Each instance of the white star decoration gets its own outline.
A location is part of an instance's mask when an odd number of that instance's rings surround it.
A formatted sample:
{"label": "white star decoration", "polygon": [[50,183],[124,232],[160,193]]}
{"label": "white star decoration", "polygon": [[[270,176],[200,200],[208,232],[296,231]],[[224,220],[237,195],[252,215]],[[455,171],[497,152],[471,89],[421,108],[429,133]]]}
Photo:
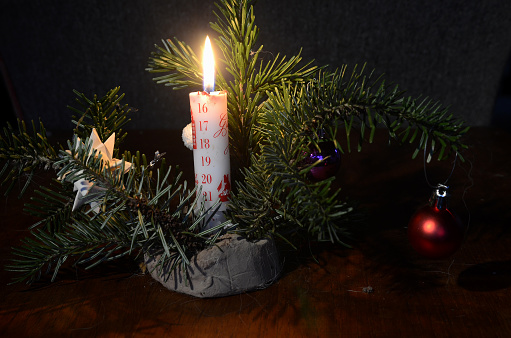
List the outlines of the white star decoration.
{"label": "white star decoration", "polygon": [[[115,140],[115,132],[110,136],[104,144],[102,141],[94,128],[89,138],[92,143],[92,147],[90,153],[90,155],[95,148],[101,155],[104,165],[109,167],[109,169],[113,171],[121,167],[123,160],[117,159],[112,157]],[[94,198],[99,194],[105,191],[106,189],[95,185],[94,183],[84,179],[80,179],[74,182],[74,186],[73,191],[78,191],[74,201],[73,210],[74,211]],[[90,202],[91,207],[95,212],[99,212],[99,202]],[[124,162],[124,172],[126,172],[130,169],[132,164],[129,162]],[[77,142],[81,142],[79,138]]]}

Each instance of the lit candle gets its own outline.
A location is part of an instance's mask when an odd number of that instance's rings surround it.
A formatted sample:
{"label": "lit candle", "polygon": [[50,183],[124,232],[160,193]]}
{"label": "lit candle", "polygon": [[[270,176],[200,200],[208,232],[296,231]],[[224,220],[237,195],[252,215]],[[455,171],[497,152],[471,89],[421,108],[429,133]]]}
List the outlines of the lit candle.
{"label": "lit candle", "polygon": [[203,69],[204,91],[189,93],[191,112],[193,150],[195,177],[196,186],[201,186],[202,200],[206,209],[210,207],[220,200],[220,207],[218,211],[212,218],[207,228],[211,228],[226,220],[222,212],[226,210],[231,188],[227,105],[227,92],[214,91],[214,61],[212,49],[209,38],[207,36],[203,56]]}

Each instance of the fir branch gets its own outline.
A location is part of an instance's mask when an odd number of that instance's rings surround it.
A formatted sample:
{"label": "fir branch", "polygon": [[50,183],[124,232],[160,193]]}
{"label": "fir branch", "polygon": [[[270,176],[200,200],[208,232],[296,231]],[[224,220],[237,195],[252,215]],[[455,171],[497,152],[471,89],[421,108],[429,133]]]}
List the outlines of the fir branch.
{"label": "fir branch", "polygon": [[[91,268],[101,263],[117,259],[130,254],[140,255],[146,253],[152,255],[161,254],[160,263],[165,264],[171,261],[189,263],[189,257],[205,247],[213,245],[218,235],[208,238],[216,228],[200,232],[198,224],[206,222],[207,210],[196,207],[198,200],[195,190],[188,191],[185,184],[180,184],[181,176],[179,172],[167,185],[172,168],[165,169],[163,176],[157,169],[157,181],[147,180],[143,177],[148,170],[140,170],[142,177],[131,177],[138,174],[136,170],[130,171],[122,181],[112,182],[110,175],[103,170],[100,176],[96,176],[100,171],[101,159],[93,156],[86,157],[82,155],[89,152],[87,146],[79,147],[76,152],[66,153],[66,155],[77,160],[62,170],[68,170],[66,177],[82,177],[99,179],[97,185],[110,186],[101,199],[104,206],[99,214],[80,212],[72,217],[59,221],[60,228],[58,232],[51,229],[36,229],[31,231],[31,235],[23,240],[22,246],[12,250],[16,257],[6,269],[19,274],[12,282],[24,281],[31,283],[39,279],[45,270],[52,273],[52,282],[56,277],[61,266],[67,259],[73,259],[76,264],[86,264],[86,268]],[[146,185],[155,183],[157,187],[153,189]],[[192,213],[195,209],[199,210],[199,216]],[[118,188],[123,186],[123,182],[127,184],[124,189]],[[83,166],[85,162],[92,167]],[[140,181],[141,185],[133,184]]]}
{"label": "fir branch", "polygon": [[17,257],[6,269],[17,273],[18,277],[14,278],[13,283],[25,281],[28,285],[38,280],[45,269],[48,272],[52,271],[52,281],[54,281],[61,266],[70,257],[79,258],[75,264],[88,263],[88,267],[92,267],[102,262],[109,261],[130,254],[130,249],[131,238],[128,223],[118,222],[107,227],[103,227],[100,218],[90,218],[84,221],[74,220],[65,226],[64,231],[54,234],[49,233],[43,230],[37,230],[31,231],[31,236],[22,240],[23,245],[12,250]]}
{"label": "fir branch", "polygon": [[153,73],[169,73],[164,75],[153,78],[156,83],[174,87],[174,89],[180,89],[188,87],[202,88],[202,69],[201,64],[194,52],[187,44],[174,38],[174,42],[170,39],[162,40],[163,48],[155,44],[156,52],[151,53],[150,61],[146,71]]}
{"label": "fir branch", "polygon": [[216,228],[206,231],[200,231],[200,225],[208,223],[206,217],[209,211],[197,205],[199,198],[195,190],[188,191],[186,181],[181,181],[182,173],[162,164],[162,167],[153,171],[148,165],[125,173],[123,167],[113,171],[106,165],[98,152],[92,149],[92,142],[87,138],[83,144],[76,136],[73,141],[68,143],[70,151],[61,151],[57,164],[60,168],[61,183],[70,187],[67,183],[82,179],[90,180],[94,185],[105,189],[87,202],[101,202],[101,209],[99,213],[92,213],[86,210],[73,213],[71,217],[68,212],[71,200],[53,190],[42,188],[48,195],[27,206],[32,213],[45,218],[32,227],[48,224],[48,227],[31,230],[31,236],[24,240],[22,246],[13,250],[17,257],[8,268],[19,275],[14,282],[24,281],[31,283],[39,278],[45,269],[53,274],[52,281],[56,278],[59,269],[66,260],[73,258],[77,264],[87,264],[87,268],[131,254],[140,254],[161,255],[160,264],[166,264],[171,261],[189,264],[189,257],[205,247],[213,245],[218,235],[209,237]]}
{"label": "fir branch", "polygon": [[[0,135],[0,155],[1,165],[0,177],[2,186],[7,185],[5,195],[9,194],[17,182],[25,180],[24,184],[20,192],[19,197],[23,195],[38,170],[47,170],[51,169],[59,170],[60,161],[58,147],[53,146],[48,139],[44,125],[40,121],[38,128],[32,120],[32,132],[28,131],[24,121],[18,121],[18,127],[16,131],[9,123],[3,131],[5,135]],[[86,108],[83,112],[75,108],[70,109],[82,115],[78,121],[74,121],[77,126],[77,133],[83,138],[88,137],[93,128],[96,128],[101,138],[106,140],[112,133],[117,132],[116,147],[125,138],[126,134],[122,132],[121,127],[129,121],[127,115],[130,111],[127,105],[121,107],[119,103],[125,95],[117,95],[119,89],[118,87],[109,91],[103,98],[99,99],[95,95],[93,100],[88,99],[85,95],[75,91],[78,96],[77,102]]]}
{"label": "fir branch", "polygon": [[[262,122],[262,131],[267,130],[267,124],[280,123],[286,128],[300,128],[303,134],[313,139],[317,137],[317,133],[321,130],[327,131],[330,138],[335,140],[339,125],[344,127],[349,152],[351,149],[352,131],[357,125],[359,132],[356,148],[360,151],[365,141],[372,142],[376,128],[383,125],[389,130],[389,136],[400,142],[417,143],[417,147],[412,156],[415,157],[420,149],[427,147],[426,140],[432,145],[432,150],[437,152],[439,160],[446,158],[453,151],[458,153],[461,158],[460,151],[467,147],[463,142],[462,138],[469,128],[463,126],[463,121],[448,113],[448,109],[430,100],[403,96],[397,85],[392,87],[386,85],[382,76],[374,78],[372,73],[364,73],[364,67],[358,72],[356,66],[347,80],[345,65],[339,72],[329,73],[320,73],[318,79],[292,87],[276,89],[270,94],[265,109],[269,111],[280,111],[273,119]],[[294,121],[288,124],[285,119]],[[440,147],[434,147],[436,143]]]}
{"label": "fir branch", "polygon": [[[101,140],[106,140],[114,133],[116,133],[115,144],[114,148],[117,149],[128,133],[122,131],[122,127],[131,120],[127,116],[133,110],[127,105],[121,106],[120,102],[124,98],[124,94],[118,95],[120,87],[117,87],[108,91],[105,96],[99,98],[95,94],[92,99],[87,98],[84,94],[74,90],[73,92],[77,95],[76,102],[81,108],[81,109],[68,106],[74,113],[72,122],[76,125],[75,134],[84,139],[89,136],[94,128],[95,128]],[[116,152],[113,157],[117,156]]]}
{"label": "fir branch", "polygon": [[340,191],[331,192],[331,185],[333,178],[319,182],[310,182],[307,178],[307,173],[311,168],[303,168],[303,160],[308,149],[308,141],[294,133],[283,133],[279,128],[281,124],[273,125],[273,130],[266,133],[267,137],[259,155],[254,156],[252,167],[244,172],[245,179],[243,183],[238,183],[238,193],[233,196],[228,215],[233,221],[238,223],[238,231],[249,237],[262,237],[269,233],[275,235],[293,246],[302,240],[312,236],[319,241],[328,241],[340,243],[346,245],[345,241],[348,236],[348,224],[352,219],[348,214],[354,209],[347,204],[337,201],[336,197]]}
{"label": "fir branch", "polygon": [[[213,245],[219,234],[215,234],[223,225],[204,231],[200,229],[207,224],[209,210],[198,204],[200,195],[195,190],[189,191],[180,171],[167,166],[164,159],[159,163],[157,168],[138,152],[133,157],[129,152],[125,152],[119,167],[111,168],[98,150],[92,148],[92,141],[89,137],[91,129],[96,128],[101,139],[109,137],[112,132],[120,133],[121,139],[125,136],[119,128],[126,122],[127,106],[120,107],[119,103],[124,95],[117,96],[118,87],[99,100],[97,95],[91,100],[79,93],[77,101],[85,108],[84,112],[74,109],[82,114],[81,119],[76,121],[78,134],[68,144],[68,150],[57,152],[48,142],[42,123],[38,133],[33,125],[34,136],[28,135],[24,123],[19,121],[18,134],[9,126],[0,142],[2,146],[2,157],[7,163],[2,174],[12,166],[20,172],[8,174],[7,180],[17,179],[27,170],[31,174],[39,167],[56,169],[59,178],[48,187],[40,186],[24,210],[41,219],[31,226],[31,235],[24,240],[22,246],[13,250],[16,257],[8,268],[18,273],[16,280],[30,283],[38,279],[45,270],[53,273],[53,281],[63,263],[73,258],[77,264],[84,263],[89,267],[133,253],[140,254],[161,254],[160,263],[165,264],[171,260],[175,263],[188,264],[190,256],[203,248]],[[71,186],[80,178],[94,183],[87,195],[87,203],[97,203],[101,207],[98,211],[86,205],[72,213],[74,194]],[[125,173],[125,161],[132,161],[132,169]],[[97,192],[90,192],[93,187]]]}
{"label": "fir branch", "polygon": [[401,136],[400,141],[418,141],[414,136],[407,137],[418,130],[424,134],[418,142],[418,149],[426,147],[429,139],[432,145],[436,142],[441,144],[439,159],[445,158],[445,152],[456,151],[465,147],[461,138],[467,129],[462,129],[462,121],[454,119],[446,110],[427,100],[421,103],[411,98],[404,98],[396,86],[391,89],[385,85],[381,77],[373,80],[372,75],[354,70],[350,77],[345,79],[345,66],[340,73],[319,73],[317,78],[305,84],[284,85],[269,92],[257,130],[262,138],[261,152],[254,155],[253,166],[244,172],[244,182],[238,184],[238,193],[233,195],[229,217],[239,224],[240,231],[250,236],[261,236],[265,233],[273,233],[290,243],[294,243],[290,236],[297,234],[304,236],[314,236],[318,241],[326,240],[344,244],[349,232],[350,213],[353,209],[347,204],[338,201],[339,191],[331,191],[331,179],[315,183],[307,181],[306,173],[315,165],[306,167],[303,163],[304,156],[312,146],[318,146],[320,136],[333,140],[340,147],[336,139],[339,126],[344,126],[349,147],[352,129],[358,124],[359,130],[358,150],[360,151],[368,128],[370,142],[379,123],[388,128],[390,137]]}
{"label": "fir branch", "polygon": [[0,173],[1,185],[8,185],[5,192],[6,197],[18,181],[25,180],[24,185],[19,194],[19,198],[22,196],[31,182],[35,172],[40,169],[44,170],[48,170],[54,167],[55,162],[58,158],[57,151],[50,143],[46,134],[46,131],[42,122],[39,123],[39,129],[32,120],[32,131],[30,135],[25,123],[26,122],[18,120],[18,127],[16,131],[9,123],[3,131],[5,135],[0,135],[0,164],[3,165]]}
{"label": "fir branch", "polygon": [[311,65],[312,61],[297,69],[301,59],[300,53],[286,61],[286,58],[277,54],[273,61],[264,62],[260,57],[263,47],[255,48],[259,30],[255,22],[254,10],[251,1],[223,1],[217,5],[220,13],[214,12],[217,22],[210,25],[220,36],[216,41],[223,54],[226,70],[234,77],[234,82],[228,82],[219,74],[218,81],[221,88],[228,91],[229,129],[230,137],[233,142],[230,143],[231,152],[241,167],[249,167],[251,154],[258,152],[260,138],[254,129],[258,124],[261,105],[267,97],[265,92],[285,83],[297,83],[307,80],[318,68]]}
{"label": "fir branch", "polygon": [[30,199],[31,202],[25,204],[23,211],[35,217],[41,218],[41,220],[32,225],[29,229],[33,229],[37,227],[44,227],[49,234],[54,234],[62,231],[62,227],[71,219],[72,215],[73,202],[75,193],[73,191],[70,184],[66,184],[59,181],[55,181],[50,183],[50,187],[40,186],[40,190],[34,190],[34,195]]}

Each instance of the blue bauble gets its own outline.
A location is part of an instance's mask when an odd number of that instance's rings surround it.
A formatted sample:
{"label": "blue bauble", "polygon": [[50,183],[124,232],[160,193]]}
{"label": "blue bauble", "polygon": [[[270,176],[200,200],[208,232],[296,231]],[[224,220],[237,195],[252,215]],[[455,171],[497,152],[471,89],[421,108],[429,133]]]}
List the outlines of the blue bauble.
{"label": "blue bauble", "polygon": [[324,141],[319,143],[320,150],[313,146],[310,147],[310,151],[304,160],[304,164],[310,165],[320,160],[325,160],[310,170],[309,174],[309,178],[312,180],[319,181],[324,180],[335,175],[338,171],[340,167],[341,161],[341,155],[339,150],[337,149],[332,141]]}

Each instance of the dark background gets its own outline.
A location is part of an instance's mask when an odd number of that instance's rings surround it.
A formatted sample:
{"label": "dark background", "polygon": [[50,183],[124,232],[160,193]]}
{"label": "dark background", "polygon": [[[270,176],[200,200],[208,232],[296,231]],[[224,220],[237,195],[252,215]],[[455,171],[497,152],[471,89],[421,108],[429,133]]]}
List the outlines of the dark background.
{"label": "dark background", "polygon": [[[511,0],[491,1],[470,0],[460,1],[363,1],[355,0],[343,1],[259,0],[255,7],[256,22],[260,29],[259,41],[269,56],[279,54],[293,56],[302,48],[304,61],[315,59],[317,65],[329,64],[332,68],[365,63],[379,74],[385,73],[388,81],[398,84],[410,94],[427,96],[451,107],[453,113],[466,119],[471,126],[497,125],[505,128],[511,114],[511,99],[509,59],[511,44]],[[189,122],[188,89],[177,91],[152,82],[154,75],[145,71],[150,54],[162,40],[174,36],[190,45],[199,54],[206,34],[214,35],[208,24],[213,20],[213,1],[183,0],[122,1],[118,0],[56,1],[3,0],[0,5],[0,54],[5,82],[2,88],[2,105],[4,110],[21,114],[27,120],[42,118],[48,129],[65,129],[73,127],[70,121],[71,111],[65,107],[74,103],[73,88],[90,95],[101,94],[118,85],[126,94],[125,102],[137,109],[127,129],[180,129]]]}

